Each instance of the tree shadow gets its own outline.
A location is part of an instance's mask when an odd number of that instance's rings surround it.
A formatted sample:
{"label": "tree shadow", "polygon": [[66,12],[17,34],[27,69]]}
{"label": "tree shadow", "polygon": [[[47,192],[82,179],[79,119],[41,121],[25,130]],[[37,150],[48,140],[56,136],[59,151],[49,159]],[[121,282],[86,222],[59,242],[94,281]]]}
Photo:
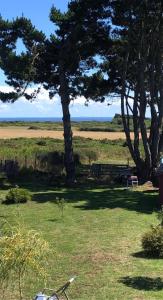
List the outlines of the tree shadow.
{"label": "tree shadow", "polygon": [[98,190],[96,186],[96,189],[88,188],[61,189],[53,190],[47,192],[43,191],[39,191],[38,193],[34,192],[33,195],[33,201],[38,203],[51,202],[55,203],[57,201],[56,198],[64,198],[66,202],[75,203],[75,207],[79,209],[86,210],[110,209],[121,208],[128,210],[135,211],[139,213],[145,213],[149,214],[158,208],[158,198],[157,193],[149,194],[142,192],[123,189],[113,188],[101,188]]}
{"label": "tree shadow", "polygon": [[131,287],[135,289],[149,291],[159,291],[163,289],[163,280],[159,277],[155,278],[145,277],[144,276],[132,277],[127,276],[120,279],[119,282],[124,284],[129,287]]}
{"label": "tree shadow", "polygon": [[157,260],[155,259],[159,260],[158,259],[162,260],[163,259],[155,256],[153,256],[148,253],[144,251],[138,251],[140,252],[132,253],[131,256],[137,258],[147,259],[150,260],[148,259]]}
{"label": "tree shadow", "polygon": [[81,209],[103,209],[108,208],[112,209],[119,208],[123,208],[129,210],[136,211],[140,213],[152,213],[157,207],[157,196],[153,194],[148,195],[144,194],[146,193],[129,190],[125,190],[127,189],[122,190],[114,189],[115,188],[107,190],[100,192],[102,193],[91,193],[90,191],[90,196],[84,205],[80,205]]}

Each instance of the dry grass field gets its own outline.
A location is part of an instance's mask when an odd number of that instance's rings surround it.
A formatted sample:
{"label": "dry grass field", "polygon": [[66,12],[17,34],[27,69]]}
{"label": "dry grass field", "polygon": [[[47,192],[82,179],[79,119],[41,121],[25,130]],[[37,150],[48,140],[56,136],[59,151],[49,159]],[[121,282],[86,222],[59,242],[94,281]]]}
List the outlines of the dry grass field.
{"label": "dry grass field", "polygon": [[[0,128],[0,139],[19,138],[19,137],[30,138],[38,138],[43,137],[48,138],[46,137],[58,139],[63,139],[63,131],[42,130],[38,129],[36,130],[32,130],[34,129],[29,130],[29,127],[23,127],[25,126],[19,127],[10,126],[12,127],[7,126],[9,127],[4,127]],[[90,138],[99,140],[106,139],[112,140],[121,139],[125,139],[125,134],[122,132],[99,132],[85,131],[81,131],[73,130],[73,136],[78,136],[86,138]]]}

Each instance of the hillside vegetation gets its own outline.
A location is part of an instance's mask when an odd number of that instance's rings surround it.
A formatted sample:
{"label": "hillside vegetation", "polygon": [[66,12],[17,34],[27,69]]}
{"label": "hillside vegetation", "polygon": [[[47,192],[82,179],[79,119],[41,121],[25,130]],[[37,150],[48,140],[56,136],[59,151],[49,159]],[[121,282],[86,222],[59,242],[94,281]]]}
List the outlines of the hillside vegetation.
{"label": "hillside vegetation", "polygon": [[[123,127],[121,115],[117,114],[116,114],[113,118],[111,122],[104,122],[90,121],[72,122],[72,126],[73,130],[86,131],[90,131],[117,132],[121,132],[123,131]],[[63,130],[63,126],[61,122],[29,122],[23,121],[25,122],[19,121],[15,121],[11,122],[0,122],[0,127],[8,127],[12,126],[17,127],[28,127],[29,130],[40,130],[38,129],[45,130],[56,130],[60,131]],[[146,124],[148,129],[150,125],[150,119],[146,119]],[[132,117],[130,123],[132,129]]]}
{"label": "hillside vegetation", "polygon": [[[39,156],[54,152],[63,153],[64,149],[64,144],[62,140],[49,138],[18,138],[14,139],[0,139],[0,160],[9,159],[15,159],[22,162],[26,159],[28,164],[33,164],[36,156],[40,157]],[[85,138],[78,137],[74,137],[74,151],[76,155],[78,155],[80,163],[102,162],[120,162],[127,163],[128,157],[130,160],[130,155],[126,144],[124,140],[117,140],[111,141],[106,139],[102,140],[96,140]]]}

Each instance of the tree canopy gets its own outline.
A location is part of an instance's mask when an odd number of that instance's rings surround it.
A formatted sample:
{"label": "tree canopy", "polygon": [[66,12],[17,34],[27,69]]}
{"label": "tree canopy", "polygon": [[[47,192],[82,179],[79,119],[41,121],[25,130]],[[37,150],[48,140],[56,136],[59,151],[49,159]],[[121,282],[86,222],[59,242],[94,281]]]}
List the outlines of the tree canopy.
{"label": "tree canopy", "polygon": [[[110,27],[110,47],[105,47],[102,43],[100,51],[97,48],[97,53],[101,58],[98,63],[97,71],[91,76],[83,76],[84,90],[83,88],[84,95],[88,98],[102,101],[108,97],[119,97],[121,101],[121,111],[123,123],[129,149],[140,176],[145,179],[150,179],[157,165],[160,153],[162,141],[163,111],[163,76],[162,72],[163,68],[163,18],[162,13],[163,9],[163,5],[162,1],[150,1],[146,0],[140,1],[126,1],[116,0],[114,1],[101,1],[101,5],[104,5],[104,9],[108,12],[107,21],[104,22],[104,26]],[[151,124],[150,128],[146,128],[145,120],[147,111],[151,114]],[[134,139],[132,140],[130,123],[133,122],[134,132]],[[141,142],[143,145],[143,154],[140,148]]]}
{"label": "tree canopy", "polygon": [[[62,105],[65,147],[65,164],[68,180],[75,180],[75,172],[73,154],[71,122],[69,108],[70,101],[78,95],[84,95],[87,100],[92,99],[99,102],[115,96],[120,98],[122,118],[128,146],[139,173],[144,179],[151,177],[157,165],[162,142],[163,110],[163,54],[163,19],[162,15],[163,7],[162,1],[136,0],[132,1],[114,0],[74,0],[69,3],[67,13],[62,13],[53,6],[49,17],[58,29],[48,39],[43,33],[36,30],[29,20],[25,18],[20,18],[10,22],[0,19],[0,67],[4,70],[8,84],[14,87],[14,92],[6,94],[0,93],[0,98],[4,101],[9,100],[14,101],[23,93],[28,100],[37,94],[39,88],[30,96],[26,91],[28,85],[32,82],[38,85],[42,84],[49,92],[50,98],[59,93]],[[23,39],[26,50],[19,55],[15,51],[17,38]],[[150,111],[151,119],[150,129],[146,128],[145,120],[147,111]],[[134,129],[134,139],[131,138],[130,120],[132,120]],[[140,148],[141,140],[142,138],[143,154]]]}
{"label": "tree canopy", "polygon": [[[31,99],[37,95],[39,88],[32,94],[27,94],[27,88],[32,82],[36,84],[42,84],[44,88],[48,90],[51,98],[57,93],[60,95],[63,114],[64,137],[65,145],[65,165],[67,176],[67,181],[75,181],[75,170],[73,154],[72,135],[69,107],[70,101],[82,93],[83,83],[80,79],[85,72],[96,65],[96,60],[93,58],[96,54],[98,44],[105,40],[105,36],[104,32],[108,31],[108,27],[104,26],[103,17],[107,13],[99,1],[92,7],[92,2],[86,1],[84,5],[80,6],[80,1],[72,1],[67,12],[62,13],[53,6],[50,13],[50,20],[57,26],[57,30],[48,38],[34,28],[29,20],[25,18],[20,18],[12,22],[9,22],[1,20],[0,34],[1,42],[0,47],[1,67],[4,71],[7,78],[6,82],[14,88],[14,91],[9,93],[1,93],[0,97],[2,101],[14,101],[24,94],[27,99]],[[26,48],[26,52],[19,55],[15,52],[16,46],[17,38],[21,38]]]}

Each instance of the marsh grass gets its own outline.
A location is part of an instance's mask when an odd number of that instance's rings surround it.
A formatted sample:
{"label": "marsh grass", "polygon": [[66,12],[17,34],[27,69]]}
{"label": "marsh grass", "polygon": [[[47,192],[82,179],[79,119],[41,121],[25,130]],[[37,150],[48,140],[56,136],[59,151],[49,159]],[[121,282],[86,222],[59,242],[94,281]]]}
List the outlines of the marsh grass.
{"label": "marsh grass", "polygon": [[[58,152],[58,154],[62,155],[64,151],[64,145],[62,140],[53,139],[49,138],[30,138],[17,138],[13,139],[0,139],[0,161],[9,160],[14,160],[18,161],[20,167],[30,167],[36,168],[39,162],[39,157],[46,156],[51,153]],[[132,160],[129,153],[127,146],[124,146],[124,141],[122,140],[108,141],[110,140],[95,140],[87,138],[75,137],[73,141],[74,147],[74,152],[79,158],[79,162],[89,164],[93,162],[108,162],[123,163],[127,164],[128,158],[132,165]],[[92,151],[89,149],[93,149]]]}

